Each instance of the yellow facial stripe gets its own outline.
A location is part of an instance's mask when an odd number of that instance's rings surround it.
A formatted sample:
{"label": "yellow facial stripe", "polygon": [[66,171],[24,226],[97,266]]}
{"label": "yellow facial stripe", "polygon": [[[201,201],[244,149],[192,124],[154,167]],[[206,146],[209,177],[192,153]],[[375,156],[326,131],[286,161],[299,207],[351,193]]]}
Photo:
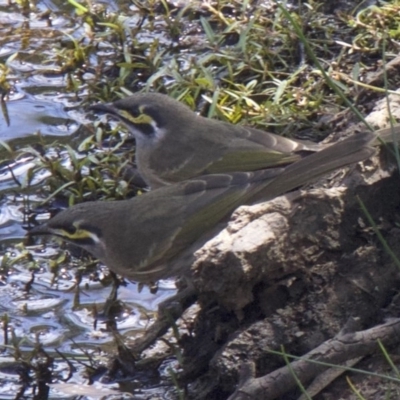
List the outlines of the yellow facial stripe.
{"label": "yellow facial stripe", "polygon": [[151,124],[153,123],[153,119],[148,115],[144,113],[143,108],[144,107],[139,107],[141,114],[136,117],[135,117],[127,111],[125,110],[118,110],[118,114],[123,118],[133,123],[134,124]]}
{"label": "yellow facial stripe", "polygon": [[76,241],[80,241],[84,240],[89,239],[96,243],[100,241],[99,237],[94,233],[87,230],[79,227],[79,222],[77,221],[72,225],[76,228],[74,232],[70,232],[66,230],[59,228],[53,230],[53,233],[63,238],[72,241],[70,242]]}

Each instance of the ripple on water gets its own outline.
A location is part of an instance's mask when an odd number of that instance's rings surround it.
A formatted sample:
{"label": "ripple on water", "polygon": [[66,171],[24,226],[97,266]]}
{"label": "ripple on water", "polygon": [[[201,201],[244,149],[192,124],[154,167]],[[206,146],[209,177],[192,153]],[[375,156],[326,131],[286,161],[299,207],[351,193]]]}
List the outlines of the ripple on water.
{"label": "ripple on water", "polygon": [[[69,365],[54,351],[55,347],[67,357],[79,357],[89,364],[87,354],[101,354],[107,362],[115,350],[114,339],[95,310],[100,314],[111,289],[84,276],[80,285],[78,298],[76,284],[77,263],[68,259],[55,280],[50,264],[65,250],[47,245],[40,251],[32,246],[23,249],[9,245],[11,239],[16,244],[24,237],[25,231],[22,227],[24,203],[23,185],[28,179],[30,170],[36,164],[31,156],[5,162],[4,158],[0,160],[0,246],[3,250],[0,254],[0,266],[9,258],[22,256],[24,251],[32,255],[33,261],[17,262],[1,270],[0,291],[0,317],[8,314],[9,322],[8,334],[14,333],[23,355],[28,359],[33,352],[37,342],[42,343],[46,351],[55,359],[54,366],[55,378],[69,376]],[[80,107],[80,101],[85,98],[88,82],[93,81],[96,76],[90,68],[84,76],[84,81],[75,94],[67,91],[68,80],[57,61],[63,49],[63,40],[71,41],[66,32],[77,38],[85,34],[73,7],[64,0],[37,0],[28,14],[23,16],[19,3],[6,0],[0,0],[0,62],[8,66],[7,78],[11,87],[11,92],[6,102],[8,117],[0,111],[0,140],[16,149],[39,142],[37,132],[47,139],[67,140],[81,133],[85,134],[86,114]],[[152,294],[146,287],[139,293],[137,285],[129,282],[126,286],[119,288],[118,297],[122,303],[122,309],[117,318],[117,326],[128,340],[140,334],[145,330],[152,319],[159,303],[175,293],[174,286],[168,282],[161,283],[157,294]],[[75,394],[99,399],[99,392],[103,395],[121,393],[105,386],[84,385],[86,372],[82,364],[73,362],[75,370],[70,385],[52,385],[50,398],[69,399]],[[0,353],[0,399],[14,399],[21,386],[14,356],[14,350],[11,345],[8,352]],[[95,66],[103,63],[114,64],[114,43],[99,43],[99,53],[91,56],[90,65]],[[141,13],[129,11],[130,1],[119,0],[101,2],[112,11],[123,9],[131,15],[125,25],[136,26]],[[48,178],[48,172],[43,171],[36,174],[32,185],[34,190]],[[37,197],[31,196],[31,207],[43,200],[38,190]],[[153,42],[154,36],[143,34],[143,42]],[[51,10],[49,21],[38,14]],[[0,329],[0,344],[5,342],[5,331]],[[39,270],[32,281],[32,264]],[[163,394],[165,389],[155,389],[154,394]],[[164,40],[161,35],[158,40]]]}
{"label": "ripple on water", "polygon": [[7,107],[9,118],[9,124],[2,118],[0,118],[0,140],[13,139],[31,135],[36,132],[40,131],[42,135],[48,135],[59,136],[70,135],[77,131],[79,124],[70,119],[63,104],[49,101],[41,101],[35,98],[30,98],[26,97],[18,101],[11,101],[7,102]]}

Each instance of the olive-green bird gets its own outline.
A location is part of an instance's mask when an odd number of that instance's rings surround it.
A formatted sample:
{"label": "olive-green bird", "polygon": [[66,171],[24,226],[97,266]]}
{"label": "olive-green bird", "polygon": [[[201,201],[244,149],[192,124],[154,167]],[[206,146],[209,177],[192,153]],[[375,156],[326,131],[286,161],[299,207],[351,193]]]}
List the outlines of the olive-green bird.
{"label": "olive-green bird", "polygon": [[[91,107],[92,110],[108,113],[123,122],[136,139],[136,160],[139,173],[150,188],[154,189],[203,175],[235,172],[252,171],[289,165],[324,149],[332,145],[321,144],[285,138],[271,133],[248,127],[231,124],[199,116],[177,100],[159,93],[139,93],[109,104],[97,104]],[[341,166],[346,165],[338,161]],[[321,165],[325,160],[321,159]],[[317,167],[324,169],[322,165]]]}
{"label": "olive-green bird", "polygon": [[157,93],[139,93],[109,104],[97,104],[91,107],[92,110],[108,113],[122,121],[134,136],[136,141],[136,160],[140,175],[152,189],[204,175],[242,171],[253,171],[287,165],[297,161],[308,155],[321,150],[327,146],[310,142],[288,139],[274,134],[251,128],[227,123],[199,116],[181,103],[165,95]]}
{"label": "olive-green bird", "polygon": [[262,200],[268,200],[304,184],[317,177],[347,164],[363,160],[372,155],[375,151],[371,144],[377,136],[372,133],[360,133],[300,160],[286,167],[278,167],[252,172],[234,172],[222,174],[211,174],[163,187],[132,199],[123,201],[98,202],[89,202],[76,205],[61,212],[47,222],[30,230],[29,235],[54,235],[83,248],[91,253],[116,273],[133,280],[141,282],[150,282],[169,277],[179,275],[190,268],[193,253],[223,227],[218,224],[228,217],[239,205],[251,203],[263,193]]}

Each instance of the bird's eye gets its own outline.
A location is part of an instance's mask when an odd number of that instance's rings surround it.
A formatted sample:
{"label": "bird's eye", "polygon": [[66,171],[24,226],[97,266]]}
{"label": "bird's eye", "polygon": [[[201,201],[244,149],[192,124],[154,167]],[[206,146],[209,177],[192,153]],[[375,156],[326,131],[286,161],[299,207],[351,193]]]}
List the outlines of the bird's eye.
{"label": "bird's eye", "polygon": [[135,118],[136,118],[143,113],[143,108],[138,106],[133,107],[130,111],[131,113],[131,115]]}
{"label": "bird's eye", "polygon": [[64,224],[58,228],[57,229],[67,232],[70,235],[74,235],[76,233],[77,229],[78,228],[74,225],[68,224]]}

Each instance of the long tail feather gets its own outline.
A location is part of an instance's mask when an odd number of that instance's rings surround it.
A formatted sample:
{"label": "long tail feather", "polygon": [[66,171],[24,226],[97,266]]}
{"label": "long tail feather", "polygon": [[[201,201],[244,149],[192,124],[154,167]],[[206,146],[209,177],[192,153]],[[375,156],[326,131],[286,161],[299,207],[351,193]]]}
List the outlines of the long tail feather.
{"label": "long tail feather", "polygon": [[252,197],[250,201],[252,203],[269,200],[308,183],[339,168],[365,160],[374,154],[376,150],[372,145],[376,139],[376,134],[369,132],[354,135],[327,148],[290,165],[280,174]]}

